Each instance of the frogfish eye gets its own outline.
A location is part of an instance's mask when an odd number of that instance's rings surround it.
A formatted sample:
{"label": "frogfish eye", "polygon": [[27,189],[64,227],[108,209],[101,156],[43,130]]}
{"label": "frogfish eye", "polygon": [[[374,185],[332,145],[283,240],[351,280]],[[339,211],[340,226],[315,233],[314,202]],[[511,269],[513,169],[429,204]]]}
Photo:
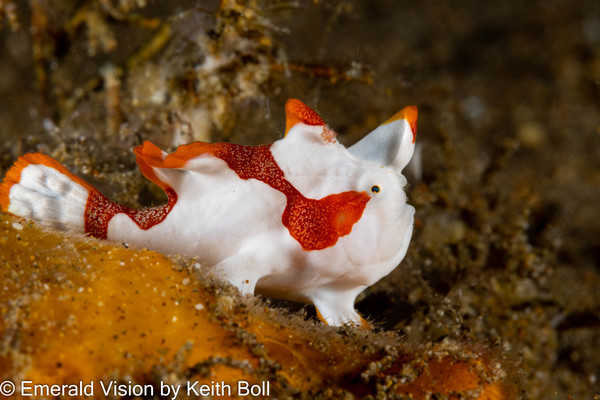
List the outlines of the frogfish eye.
{"label": "frogfish eye", "polygon": [[379,193],[380,191],[380,187],[376,185],[375,185],[371,187],[371,191],[374,193]]}

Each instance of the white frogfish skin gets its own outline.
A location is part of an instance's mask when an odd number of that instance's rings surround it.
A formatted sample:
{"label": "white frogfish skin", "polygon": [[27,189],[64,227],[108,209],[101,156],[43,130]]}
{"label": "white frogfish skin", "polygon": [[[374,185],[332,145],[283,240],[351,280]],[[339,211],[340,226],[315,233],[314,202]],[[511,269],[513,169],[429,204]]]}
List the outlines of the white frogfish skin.
{"label": "white frogfish skin", "polygon": [[231,283],[245,294],[263,293],[270,296],[314,303],[322,321],[335,326],[346,324],[368,325],[354,309],[354,301],[359,293],[391,272],[404,258],[411,238],[415,209],[407,203],[403,170],[414,154],[418,108],[409,105],[351,147],[346,148],[337,141],[335,132],[325,124],[319,115],[299,100],[291,99],[286,104],[286,136],[269,145],[247,146],[228,143],[196,142],[181,146],[170,155],[149,142],[135,148],[136,159],[142,173],[166,192],[169,201],[163,206],[136,209],[111,201],[90,184],[75,176],[54,159],[39,153],[26,154],[17,160],[0,186],[0,205],[3,211],[34,220],[46,226],[78,232],[98,238],[120,241],[166,253],[197,257],[210,266],[212,274]]}

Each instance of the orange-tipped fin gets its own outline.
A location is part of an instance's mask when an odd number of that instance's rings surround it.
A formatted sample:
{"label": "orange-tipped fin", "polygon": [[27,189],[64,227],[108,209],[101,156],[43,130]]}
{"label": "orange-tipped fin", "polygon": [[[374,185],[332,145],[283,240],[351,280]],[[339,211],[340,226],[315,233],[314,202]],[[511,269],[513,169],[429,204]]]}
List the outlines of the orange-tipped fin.
{"label": "orange-tipped fin", "polygon": [[157,185],[164,189],[170,186],[157,177],[152,167],[158,166],[162,166],[164,160],[163,151],[158,147],[149,141],[145,141],[142,145],[135,147],[134,152],[136,157],[136,161],[143,175]]}
{"label": "orange-tipped fin", "polygon": [[189,144],[179,146],[175,152],[168,154],[155,145],[146,140],[143,144],[135,148],[134,151],[138,165],[143,175],[163,189],[170,187],[169,183],[162,180],[157,176],[153,168],[170,169],[185,169],[188,161],[204,154],[214,155],[229,145],[225,143],[214,143],[196,142]]}
{"label": "orange-tipped fin", "polygon": [[30,153],[19,157],[12,167],[8,171],[0,187],[0,208],[7,213],[10,202],[9,193],[12,186],[19,183],[21,179],[21,173],[23,169],[30,165],[43,165],[52,168],[65,175],[89,190],[97,190],[92,186],[83,180],[70,172],[64,166],[54,159],[44,154],[38,153]]}
{"label": "orange-tipped fin", "polygon": [[415,143],[416,139],[417,130],[418,110],[416,106],[413,105],[405,107],[381,125],[388,124],[395,121],[405,119],[410,124],[411,130],[413,134],[413,138],[412,142]]}
{"label": "orange-tipped fin", "polygon": [[326,125],[325,123],[317,113],[301,101],[296,99],[289,99],[286,103],[285,107],[286,117],[286,125],[285,136],[292,127],[298,123],[303,123],[307,125],[316,126]]}

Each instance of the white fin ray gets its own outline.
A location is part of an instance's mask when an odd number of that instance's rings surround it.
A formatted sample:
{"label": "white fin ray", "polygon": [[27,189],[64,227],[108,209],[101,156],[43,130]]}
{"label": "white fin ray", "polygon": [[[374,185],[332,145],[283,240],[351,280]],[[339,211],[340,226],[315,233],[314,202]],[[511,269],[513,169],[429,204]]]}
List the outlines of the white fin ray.
{"label": "white fin ray", "polygon": [[60,229],[68,229],[80,232],[84,232],[84,218],[85,208],[89,194],[88,190],[67,176],[49,166],[38,164],[30,164],[21,171],[21,180],[12,186],[9,193],[10,203],[7,211],[19,216],[36,220],[44,225]]}

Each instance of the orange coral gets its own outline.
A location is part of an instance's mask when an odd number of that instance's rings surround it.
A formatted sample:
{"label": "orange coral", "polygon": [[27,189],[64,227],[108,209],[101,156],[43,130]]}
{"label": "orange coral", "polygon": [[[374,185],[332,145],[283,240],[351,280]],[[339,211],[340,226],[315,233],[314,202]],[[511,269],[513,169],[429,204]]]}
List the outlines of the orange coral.
{"label": "orange coral", "polygon": [[412,349],[396,337],[357,330],[341,331],[303,321],[299,322],[278,311],[243,300],[231,287],[203,282],[202,271],[187,264],[186,268],[167,257],[154,252],[128,249],[122,245],[102,244],[91,239],[71,238],[40,230],[31,224],[0,214],[0,299],[2,347],[0,353],[0,379],[29,380],[37,384],[72,384],[80,381],[133,382],[158,386],[162,381],[174,384],[195,381],[209,385],[221,381],[232,385],[243,380],[253,385],[268,382],[271,395],[306,391],[324,397],[338,396],[346,390],[358,396],[372,394],[379,390],[393,391],[417,399],[424,399],[433,393],[445,394],[452,399],[464,398],[465,392],[480,400],[507,400],[500,374],[491,372],[490,362],[479,352],[464,346],[455,351],[440,345]]}

